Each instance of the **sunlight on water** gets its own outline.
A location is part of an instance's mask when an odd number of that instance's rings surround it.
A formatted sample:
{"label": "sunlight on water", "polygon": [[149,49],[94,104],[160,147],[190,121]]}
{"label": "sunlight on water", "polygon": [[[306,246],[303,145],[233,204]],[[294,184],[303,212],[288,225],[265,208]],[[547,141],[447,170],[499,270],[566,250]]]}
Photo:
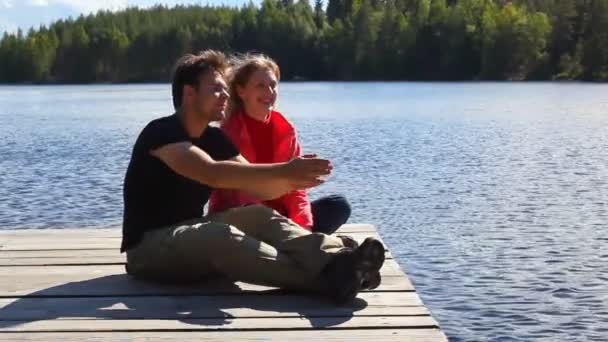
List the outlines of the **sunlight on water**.
{"label": "sunlight on water", "polygon": [[[296,123],[305,149],[333,159],[336,171],[326,184],[312,192],[311,197],[338,192],[348,196],[354,207],[352,222],[375,223],[397,259],[411,277],[423,299],[452,341],[520,340],[571,341],[605,341],[608,336],[608,86],[573,84],[510,84],[322,83],[282,84],[280,109]],[[132,145],[142,127],[151,119],[171,113],[170,89],[169,85],[0,87],[0,229],[99,226],[120,225],[122,210],[122,182]]]}

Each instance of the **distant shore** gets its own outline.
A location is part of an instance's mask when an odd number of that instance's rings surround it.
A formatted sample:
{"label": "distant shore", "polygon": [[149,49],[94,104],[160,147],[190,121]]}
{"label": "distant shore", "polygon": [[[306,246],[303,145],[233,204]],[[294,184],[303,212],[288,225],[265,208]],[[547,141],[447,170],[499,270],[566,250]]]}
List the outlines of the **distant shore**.
{"label": "distant shore", "polygon": [[[484,84],[494,84],[498,83],[513,84],[544,84],[548,83],[555,84],[575,84],[598,85],[608,84],[608,81],[563,80],[529,80],[525,81],[519,80],[435,80],[431,81],[415,80],[282,80],[281,84],[290,83],[297,83],[301,84],[310,83],[428,83],[426,84],[438,83],[442,84],[449,83]],[[132,81],[110,82],[22,82],[14,83],[0,82],[0,86],[84,86],[107,85],[162,85],[171,84],[170,80],[165,81]]]}
{"label": "distant shore", "polygon": [[71,84],[108,83],[138,83],[157,82],[169,79],[175,61],[185,54],[210,49],[231,53],[259,52],[267,54],[279,63],[282,79],[300,81],[476,81],[540,81],[565,80],[608,81],[608,1],[561,0],[557,3],[531,0],[513,1],[439,1],[417,0],[375,1],[318,0],[312,7],[309,1],[265,0],[259,5],[251,3],[241,6],[158,6],[147,8],[130,7],[119,11],[101,11],[95,14],[58,20],[49,25],[0,36],[0,82],[14,84],[66,83]]}

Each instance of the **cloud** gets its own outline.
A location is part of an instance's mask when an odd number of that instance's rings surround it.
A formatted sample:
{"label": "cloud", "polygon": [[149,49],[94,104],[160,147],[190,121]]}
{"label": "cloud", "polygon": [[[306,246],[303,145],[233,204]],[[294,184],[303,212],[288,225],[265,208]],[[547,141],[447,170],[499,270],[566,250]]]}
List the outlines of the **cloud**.
{"label": "cloud", "polygon": [[86,13],[95,12],[102,9],[113,10],[118,10],[127,7],[128,1],[126,0],[45,0],[49,5],[53,5],[57,4],[64,5],[70,7],[79,12]]}
{"label": "cloud", "polygon": [[18,28],[17,26],[6,18],[0,16],[0,38],[3,32],[16,32]]}
{"label": "cloud", "polygon": [[36,6],[41,7],[48,6],[49,4],[48,0],[29,0],[28,3],[28,5],[32,6]]}
{"label": "cloud", "polygon": [[37,27],[40,25],[47,25],[58,19],[70,17],[76,17],[81,14],[95,13],[99,10],[119,10],[127,7],[128,0],[16,0],[0,0],[0,37],[3,32],[15,32],[20,28],[25,31],[32,27]]}
{"label": "cloud", "polygon": [[[178,4],[206,4],[217,5],[221,4],[237,6],[247,2],[249,0],[0,0],[0,37],[3,32],[14,32],[19,28],[25,31],[31,27],[37,28],[40,25],[47,25],[58,19],[70,17],[76,17],[81,14],[85,14],[94,13],[100,10],[107,10],[116,11],[130,6],[149,7],[155,4],[160,3],[170,6]],[[254,0],[254,3],[260,3],[262,0]]]}

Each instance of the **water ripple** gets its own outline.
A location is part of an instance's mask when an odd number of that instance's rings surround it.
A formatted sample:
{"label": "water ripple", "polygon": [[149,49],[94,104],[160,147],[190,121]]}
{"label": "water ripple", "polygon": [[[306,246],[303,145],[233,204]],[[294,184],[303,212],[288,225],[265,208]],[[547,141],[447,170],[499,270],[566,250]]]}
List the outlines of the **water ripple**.
{"label": "water ripple", "polygon": [[[331,158],[336,168],[326,185],[311,192],[311,197],[338,192],[348,195],[354,208],[352,221],[375,223],[397,260],[410,275],[420,294],[452,341],[607,341],[608,330],[608,87],[599,85],[507,84],[356,84],[283,84],[280,106],[297,125],[305,150]],[[147,121],[171,111],[168,85],[133,86],[45,87],[0,87],[0,225],[0,229],[99,226],[120,225],[122,206],[122,179],[135,136]]]}

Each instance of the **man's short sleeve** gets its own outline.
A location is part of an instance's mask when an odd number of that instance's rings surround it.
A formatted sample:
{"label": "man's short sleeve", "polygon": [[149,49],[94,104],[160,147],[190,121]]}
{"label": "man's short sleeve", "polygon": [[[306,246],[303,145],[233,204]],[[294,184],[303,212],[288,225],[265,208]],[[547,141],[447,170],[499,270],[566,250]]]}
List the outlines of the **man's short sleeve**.
{"label": "man's short sleeve", "polygon": [[187,141],[189,140],[187,136],[180,127],[175,125],[172,121],[170,117],[150,122],[141,132],[135,144],[134,150],[135,154],[143,154],[147,155],[151,151],[168,144]]}
{"label": "man's short sleeve", "polygon": [[220,129],[216,127],[209,126],[202,139],[200,147],[208,153],[215,160],[229,160],[239,155],[240,153],[238,149],[226,134]]}

